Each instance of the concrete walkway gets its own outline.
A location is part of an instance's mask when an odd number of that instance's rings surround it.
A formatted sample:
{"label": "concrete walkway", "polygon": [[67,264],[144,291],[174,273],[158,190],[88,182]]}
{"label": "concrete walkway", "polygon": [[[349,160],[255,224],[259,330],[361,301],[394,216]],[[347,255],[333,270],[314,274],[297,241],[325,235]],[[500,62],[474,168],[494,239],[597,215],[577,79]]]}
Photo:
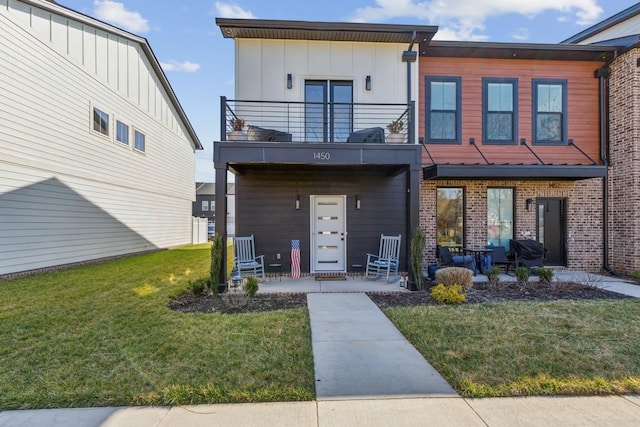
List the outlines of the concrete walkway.
{"label": "concrete walkway", "polygon": [[316,396],[318,400],[333,399],[394,398],[413,397],[456,397],[457,393],[405,338],[371,300],[363,293],[310,293],[307,297],[311,327],[316,385]]}

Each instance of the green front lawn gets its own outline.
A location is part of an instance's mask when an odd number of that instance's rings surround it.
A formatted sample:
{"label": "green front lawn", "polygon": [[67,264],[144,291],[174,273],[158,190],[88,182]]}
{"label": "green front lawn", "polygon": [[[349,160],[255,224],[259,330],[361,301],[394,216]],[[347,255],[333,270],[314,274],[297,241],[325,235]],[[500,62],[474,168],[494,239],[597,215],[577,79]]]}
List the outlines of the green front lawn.
{"label": "green front lawn", "polygon": [[0,409],[203,403],[293,400],[309,400],[314,398],[314,378],[308,314],[304,309],[252,314],[224,315],[183,314],[166,309],[167,301],[188,287],[189,279],[206,276],[209,263],[209,245],[198,245],[127,258],[63,271],[0,282]]}
{"label": "green front lawn", "polygon": [[387,309],[385,313],[409,340],[442,375],[465,397],[515,396],[522,395],[623,394],[640,392],[640,300],[607,300],[536,302],[512,302],[455,306],[427,306]]}

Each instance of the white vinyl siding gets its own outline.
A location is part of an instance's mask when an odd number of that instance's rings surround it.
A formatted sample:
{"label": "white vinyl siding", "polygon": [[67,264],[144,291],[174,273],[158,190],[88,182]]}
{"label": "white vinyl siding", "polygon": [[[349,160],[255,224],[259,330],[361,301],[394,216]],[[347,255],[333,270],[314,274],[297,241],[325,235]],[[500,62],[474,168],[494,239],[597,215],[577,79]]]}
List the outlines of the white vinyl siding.
{"label": "white vinyl siding", "polygon": [[[118,73],[102,72],[105,59],[101,52],[94,56],[94,70],[82,63],[84,33],[91,34],[89,26],[54,14],[37,22],[53,24],[51,32],[32,29],[28,18],[37,9],[14,0],[9,0],[9,7],[0,7],[0,48],[3,58],[0,62],[0,83],[3,89],[0,101],[0,219],[0,275],[15,272],[191,243],[191,208],[194,197],[194,149],[179,119],[160,121],[158,114],[145,110],[138,101],[123,95],[117,84],[118,77],[130,77],[126,63],[117,67]],[[146,155],[139,156],[115,143],[114,117],[124,117],[130,127],[139,126],[153,143],[146,147]],[[110,144],[93,131],[93,105],[111,117]],[[176,114],[155,75],[150,77],[159,103],[165,107],[167,114]],[[128,55],[126,59],[147,63],[140,49],[132,49],[140,54],[137,58]],[[121,47],[133,42],[110,35],[118,40],[112,48]],[[68,33],[60,31],[67,24]]]}

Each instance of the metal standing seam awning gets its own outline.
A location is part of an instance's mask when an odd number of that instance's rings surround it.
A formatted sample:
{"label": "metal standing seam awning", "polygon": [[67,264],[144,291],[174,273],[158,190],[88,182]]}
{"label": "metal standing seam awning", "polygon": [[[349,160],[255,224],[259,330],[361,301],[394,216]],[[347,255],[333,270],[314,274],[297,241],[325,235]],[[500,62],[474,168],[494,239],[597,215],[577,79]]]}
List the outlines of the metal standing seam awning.
{"label": "metal standing seam awning", "polygon": [[503,164],[499,165],[491,164],[435,164],[423,167],[423,180],[444,179],[539,179],[557,179],[578,180],[602,177],[607,177],[607,167],[603,165],[561,165],[519,164]]}

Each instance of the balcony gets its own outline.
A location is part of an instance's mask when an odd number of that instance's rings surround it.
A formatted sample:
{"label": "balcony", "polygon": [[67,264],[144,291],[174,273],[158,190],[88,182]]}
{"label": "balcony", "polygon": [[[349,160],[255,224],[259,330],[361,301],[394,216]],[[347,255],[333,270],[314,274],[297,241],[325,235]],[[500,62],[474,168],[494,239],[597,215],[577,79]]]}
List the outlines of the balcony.
{"label": "balcony", "polygon": [[[355,143],[378,144],[413,144],[415,137],[415,104],[401,104],[293,102],[254,101],[248,100],[231,100],[221,97],[221,142],[230,141],[298,143],[325,143],[334,144]],[[234,129],[240,122],[242,126],[242,130]]]}

